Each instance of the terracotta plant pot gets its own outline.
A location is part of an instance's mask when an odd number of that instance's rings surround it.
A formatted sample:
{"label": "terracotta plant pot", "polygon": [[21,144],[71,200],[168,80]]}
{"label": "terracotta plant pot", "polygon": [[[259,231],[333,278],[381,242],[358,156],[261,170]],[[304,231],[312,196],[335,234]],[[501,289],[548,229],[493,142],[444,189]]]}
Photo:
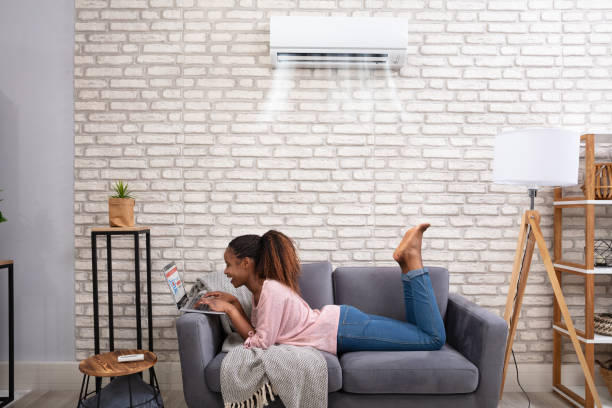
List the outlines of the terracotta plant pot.
{"label": "terracotta plant pot", "polygon": [[108,198],[109,214],[109,223],[111,227],[130,227],[134,226],[134,210],[135,200],[130,198]]}

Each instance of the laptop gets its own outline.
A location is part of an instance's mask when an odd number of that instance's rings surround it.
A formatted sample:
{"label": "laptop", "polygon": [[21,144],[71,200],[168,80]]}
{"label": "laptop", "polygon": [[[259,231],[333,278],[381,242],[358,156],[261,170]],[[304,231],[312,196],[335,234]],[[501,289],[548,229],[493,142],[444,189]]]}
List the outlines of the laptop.
{"label": "laptop", "polygon": [[224,315],[226,313],[211,310],[208,305],[200,305],[196,308],[193,307],[201,297],[201,292],[189,299],[176,265],[175,262],[171,262],[162,269],[164,277],[168,284],[173,297],[179,311],[185,313],[196,313],[220,315]]}

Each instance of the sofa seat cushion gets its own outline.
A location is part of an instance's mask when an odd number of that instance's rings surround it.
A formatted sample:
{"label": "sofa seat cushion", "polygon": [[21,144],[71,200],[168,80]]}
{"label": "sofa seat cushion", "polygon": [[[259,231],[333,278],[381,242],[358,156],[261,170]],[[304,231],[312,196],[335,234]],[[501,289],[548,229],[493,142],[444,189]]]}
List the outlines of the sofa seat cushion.
{"label": "sofa seat cushion", "polygon": [[479,380],[479,375],[477,367],[446,343],[441,350],[433,351],[369,351],[349,352],[341,355],[340,362],[342,367],[343,391],[354,393],[370,394],[381,393],[406,394],[451,394],[470,393],[476,390]]}
{"label": "sofa seat cushion", "polygon": [[[342,386],[342,372],[338,358],[333,354],[321,351],[322,354],[325,358],[328,369],[328,392],[334,392],[340,390]],[[205,377],[209,390],[216,392],[221,392],[220,379],[221,364],[227,353],[219,353],[211,360],[205,369]]]}

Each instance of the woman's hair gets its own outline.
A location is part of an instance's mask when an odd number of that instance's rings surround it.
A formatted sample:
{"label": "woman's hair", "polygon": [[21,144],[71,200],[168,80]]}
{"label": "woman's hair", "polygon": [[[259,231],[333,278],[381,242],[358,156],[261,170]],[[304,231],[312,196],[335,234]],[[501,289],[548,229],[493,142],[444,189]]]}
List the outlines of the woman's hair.
{"label": "woman's hair", "polygon": [[230,247],[237,258],[242,259],[246,257],[252,258],[256,263],[258,259],[258,254],[260,243],[261,237],[258,235],[243,235],[233,239],[228,245],[229,249]]}
{"label": "woman's hair", "polygon": [[246,235],[240,236],[232,240],[228,245],[236,257],[240,259],[248,257],[254,260],[255,264],[255,271],[258,277],[265,279],[271,279],[276,280],[286,285],[299,294],[300,292],[298,281],[300,273],[300,261],[293,243],[291,239],[284,234],[278,231],[270,230],[262,236],[254,235]]}

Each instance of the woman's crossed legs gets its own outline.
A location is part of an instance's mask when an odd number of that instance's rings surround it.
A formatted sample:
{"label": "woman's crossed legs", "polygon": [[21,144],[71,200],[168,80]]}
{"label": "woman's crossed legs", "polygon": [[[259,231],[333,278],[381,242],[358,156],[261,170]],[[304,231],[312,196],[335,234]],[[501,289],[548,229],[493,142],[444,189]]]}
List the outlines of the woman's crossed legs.
{"label": "woman's crossed legs", "polygon": [[338,332],[338,353],[350,351],[435,350],[440,349],[445,343],[445,328],[436,301],[427,269],[422,267],[421,248],[423,232],[428,228],[430,224],[422,224],[407,231],[394,253],[393,257],[399,264],[402,270],[401,278],[403,287],[406,316],[406,322],[386,317],[367,314],[352,306],[342,305],[341,309]]}

